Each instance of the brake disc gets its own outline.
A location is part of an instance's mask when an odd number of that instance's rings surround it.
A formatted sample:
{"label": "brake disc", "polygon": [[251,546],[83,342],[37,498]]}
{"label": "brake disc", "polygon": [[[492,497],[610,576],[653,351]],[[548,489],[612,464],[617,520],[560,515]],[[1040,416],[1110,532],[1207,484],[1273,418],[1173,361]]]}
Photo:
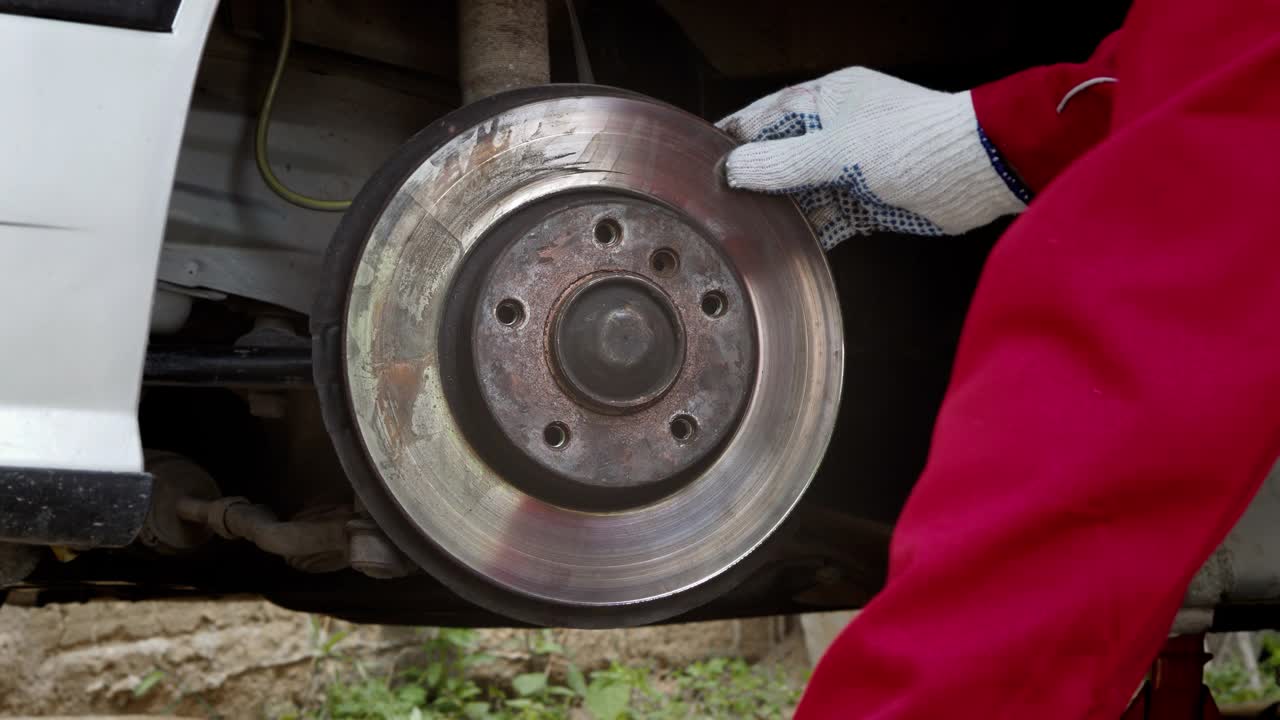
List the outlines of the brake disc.
{"label": "brake disc", "polygon": [[842,340],[837,298],[824,256],[800,212],[785,198],[735,192],[725,187],[719,165],[733,141],[702,120],[643,96],[595,87],[555,86],[506,93],[453,113],[413,138],[366,186],[341,224],[326,260],[326,289],[313,316],[317,379],[326,421],[345,468],[369,513],[405,553],[462,596],[498,612],[535,623],[591,627],[644,623],[674,615],[720,594],[752,569],[745,559],[781,524],[816,472],[833,428],[841,383]]}

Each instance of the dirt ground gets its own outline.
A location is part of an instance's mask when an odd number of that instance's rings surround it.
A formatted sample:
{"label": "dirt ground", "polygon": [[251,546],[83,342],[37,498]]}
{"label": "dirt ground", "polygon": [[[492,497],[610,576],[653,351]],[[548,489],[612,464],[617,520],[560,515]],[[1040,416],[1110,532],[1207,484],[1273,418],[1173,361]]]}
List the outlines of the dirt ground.
{"label": "dirt ground", "polygon": [[[0,606],[0,716],[99,713],[180,713],[238,718],[270,717],[274,708],[303,705],[319,691],[322,678],[337,663],[359,663],[371,672],[385,672],[411,661],[425,634],[422,628],[363,626],[288,611],[256,599],[211,602],[98,602],[37,608]],[[808,667],[808,654],[796,619],[763,618],[611,631],[558,630],[553,633],[570,658],[583,667],[601,667],[613,660],[673,667],[713,656],[738,656],[752,661],[764,659],[796,668]],[[530,630],[482,630],[481,643],[502,659],[494,673],[524,671]],[[135,689],[149,677],[155,685],[141,697],[135,697]],[[342,632],[341,639],[326,652],[325,645]]]}

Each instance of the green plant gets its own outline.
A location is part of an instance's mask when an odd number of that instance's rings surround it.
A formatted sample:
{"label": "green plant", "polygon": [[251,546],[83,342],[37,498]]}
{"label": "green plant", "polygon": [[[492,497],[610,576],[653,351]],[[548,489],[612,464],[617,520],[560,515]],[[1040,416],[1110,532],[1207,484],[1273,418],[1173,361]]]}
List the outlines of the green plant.
{"label": "green plant", "polygon": [[1280,700],[1280,685],[1277,681],[1280,676],[1280,634],[1269,632],[1262,634],[1256,663],[1258,672],[1256,677],[1248,670],[1238,653],[1216,660],[1205,667],[1205,682],[1219,704],[1229,704],[1260,701],[1269,702]]}
{"label": "green plant", "polygon": [[133,688],[132,693],[134,698],[141,698],[145,696],[168,674],[162,670],[157,669],[152,671],[142,678],[137,685]]}
{"label": "green plant", "polygon": [[595,720],[616,720],[629,714],[634,696],[638,694],[645,700],[652,692],[645,669],[639,668],[630,668],[615,663],[608,669],[591,673],[591,681],[583,693],[584,706]]}
{"label": "green plant", "polygon": [[[171,700],[161,711],[165,714],[173,714],[186,700],[190,700],[204,711],[206,716],[212,720],[217,720],[222,716],[200,694],[190,692],[181,686],[172,689]],[[132,697],[136,700],[143,700],[159,687],[163,686],[168,675],[167,671],[157,668],[146,674],[132,689]]]}
{"label": "green plant", "polygon": [[[351,662],[345,678],[335,678],[326,686],[322,705],[303,713],[304,717],[332,720],[434,720],[453,717],[474,720],[557,720],[586,717],[596,720],[665,720],[679,718],[785,718],[798,700],[799,689],[778,670],[748,664],[740,659],[713,659],[665,672],[617,663],[585,674],[572,662],[552,631],[546,629],[529,637],[522,647],[527,669],[506,681],[487,678],[479,669],[496,660],[479,646],[477,632],[463,629],[439,629],[428,634],[422,664],[387,676],[372,676],[361,664]],[[328,658],[337,640],[324,649]]]}

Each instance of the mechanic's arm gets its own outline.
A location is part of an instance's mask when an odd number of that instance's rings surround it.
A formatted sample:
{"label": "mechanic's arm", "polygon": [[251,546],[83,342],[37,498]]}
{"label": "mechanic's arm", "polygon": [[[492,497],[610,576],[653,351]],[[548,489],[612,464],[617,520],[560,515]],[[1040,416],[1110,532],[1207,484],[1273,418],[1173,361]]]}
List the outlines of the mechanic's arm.
{"label": "mechanic's arm", "polygon": [[1280,281],[1280,218],[1272,209],[1280,185],[1279,94],[1271,92],[1280,62],[1280,5],[1249,0],[1136,0],[1126,25],[1108,136],[1060,173],[996,245],[975,294],[925,470],[895,528],[888,585],[834,643],[816,670],[797,717],[893,720],[946,717],[1114,720],[1119,716],[1166,635],[1192,576],[1236,521],[1280,452]]}
{"label": "mechanic's arm", "polygon": [[1072,160],[1097,143],[1109,129],[1114,78],[1113,60],[1120,32],[1109,37],[1088,62],[1035,68],[960,94],[933,91],[862,67],[848,68],[768,96],[719,122],[720,127],[745,144],[730,154],[726,164],[727,181],[735,188],[794,195],[826,249],[854,235],[883,231],[922,235],[956,235],[1025,209],[1029,199]]}
{"label": "mechanic's arm", "polygon": [[971,94],[978,122],[983,132],[1016,175],[1033,192],[1039,192],[1070,163],[1101,141],[1109,131],[1116,78],[1115,61],[1122,32],[1116,31],[1105,39],[1086,63],[1060,64],[1033,68],[975,88]]}

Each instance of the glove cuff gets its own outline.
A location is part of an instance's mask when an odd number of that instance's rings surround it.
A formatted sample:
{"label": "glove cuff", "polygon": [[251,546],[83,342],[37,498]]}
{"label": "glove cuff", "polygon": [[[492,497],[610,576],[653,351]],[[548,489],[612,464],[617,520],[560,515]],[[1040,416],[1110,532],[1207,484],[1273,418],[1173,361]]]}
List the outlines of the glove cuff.
{"label": "glove cuff", "polygon": [[901,111],[899,129],[880,140],[897,145],[882,147],[884,164],[876,163],[884,174],[885,200],[915,212],[929,219],[945,234],[954,235],[982,226],[1002,216],[1023,212],[1031,194],[1003,161],[997,149],[987,140],[978,123],[970,92],[951,95],[931,94],[929,101]]}

